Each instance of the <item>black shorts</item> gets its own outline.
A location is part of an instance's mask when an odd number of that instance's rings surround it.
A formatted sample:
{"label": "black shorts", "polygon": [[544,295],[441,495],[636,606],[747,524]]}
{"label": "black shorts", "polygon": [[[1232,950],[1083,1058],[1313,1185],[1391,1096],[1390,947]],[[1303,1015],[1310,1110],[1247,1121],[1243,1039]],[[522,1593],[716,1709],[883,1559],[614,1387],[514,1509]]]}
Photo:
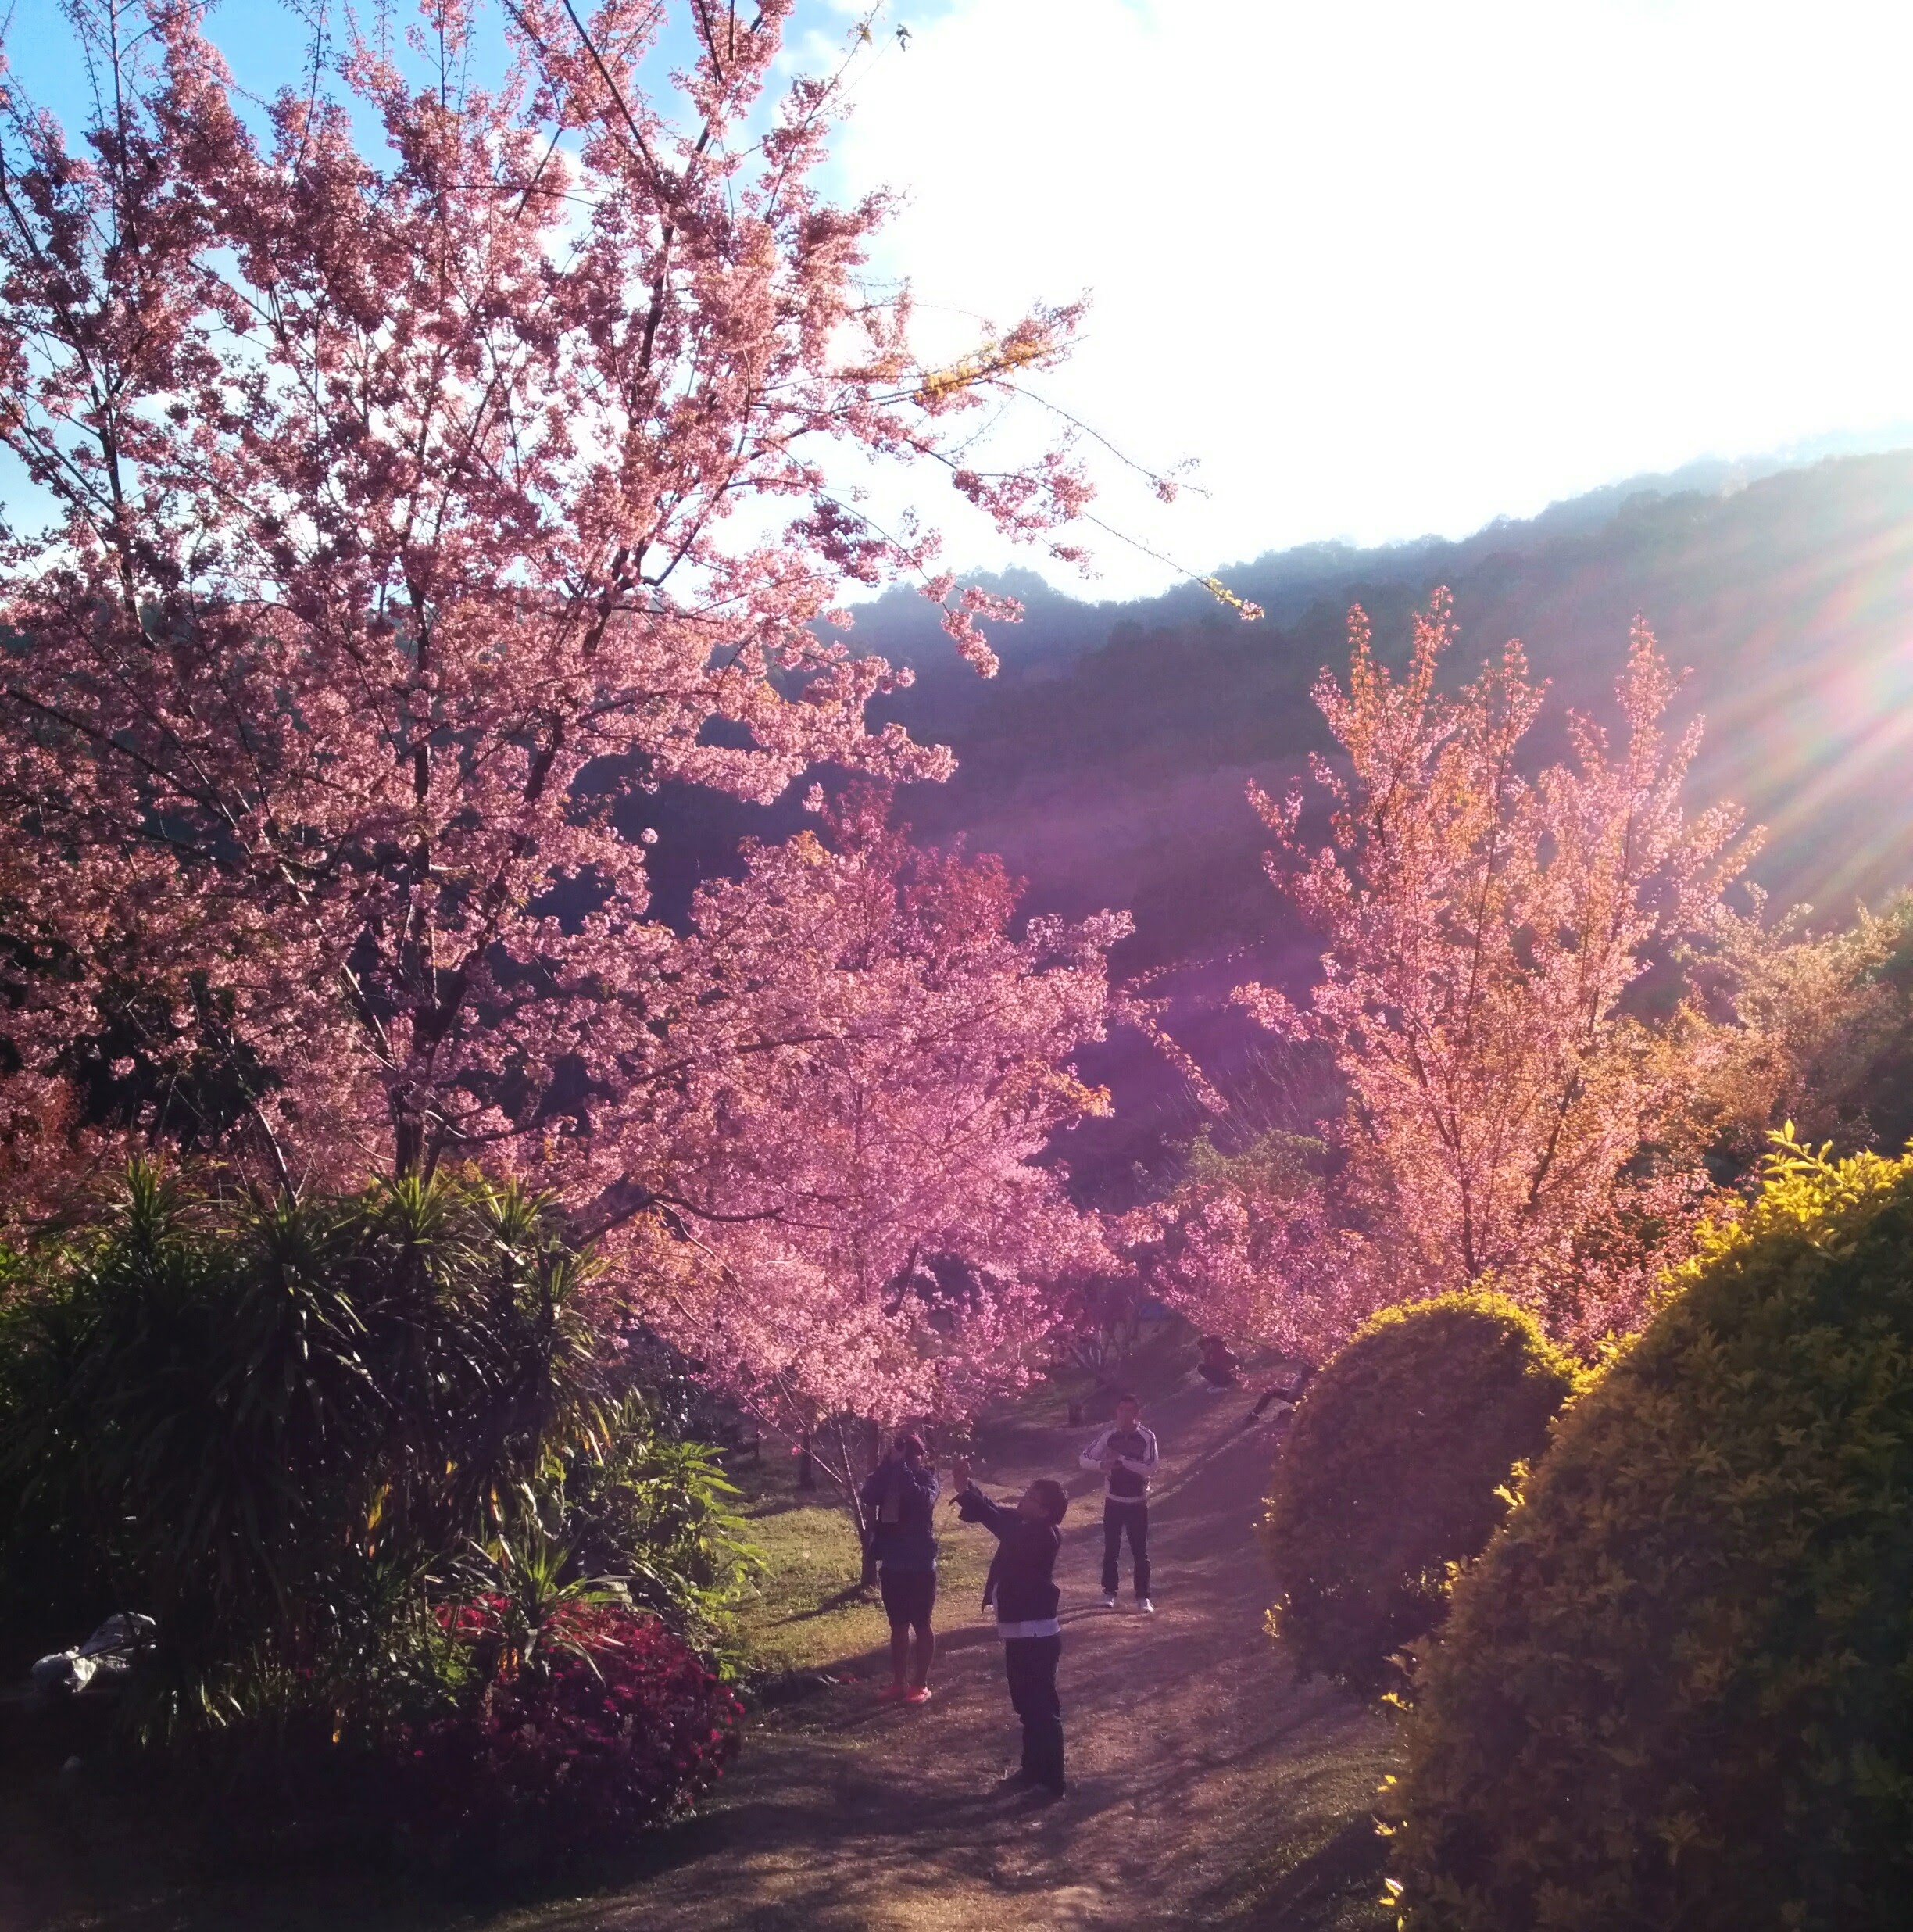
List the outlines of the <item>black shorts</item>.
{"label": "black shorts", "polygon": [[934,1569],[899,1569],[885,1564],[880,1575],[881,1603],[892,1626],[928,1626],[936,1594],[936,1574]]}

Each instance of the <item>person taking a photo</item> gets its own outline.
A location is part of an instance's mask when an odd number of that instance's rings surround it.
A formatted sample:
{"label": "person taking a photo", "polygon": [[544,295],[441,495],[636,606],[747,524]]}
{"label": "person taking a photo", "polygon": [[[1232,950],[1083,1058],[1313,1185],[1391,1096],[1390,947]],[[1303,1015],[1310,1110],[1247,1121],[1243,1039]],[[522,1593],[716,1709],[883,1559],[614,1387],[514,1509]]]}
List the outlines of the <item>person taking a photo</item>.
{"label": "person taking a photo", "polygon": [[[937,1549],[931,1517],[939,1487],[921,1437],[903,1432],[895,1436],[883,1460],[861,1487],[860,1495],[871,1538],[871,1553],[878,1566],[881,1597],[889,1625],[892,1679],[879,1700],[921,1705],[931,1698],[928,1679],[935,1650],[931,1617],[935,1598]],[[910,1667],[913,1636],[915,1651],[914,1669]]]}
{"label": "person taking a photo", "polygon": [[985,1588],[984,1608],[994,1608],[1012,1705],[1022,1726],[1021,1764],[1003,1780],[1008,1788],[1028,1787],[1053,1798],[1065,1791],[1063,1726],[1057,1683],[1061,1640],[1057,1612],[1060,1595],[1053,1578],[1067,1500],[1060,1484],[1045,1477],[1032,1482],[1013,1507],[987,1498],[971,1481],[967,1465],[959,1460],[952,1469],[958,1512],[964,1521],[981,1522],[998,1540]]}

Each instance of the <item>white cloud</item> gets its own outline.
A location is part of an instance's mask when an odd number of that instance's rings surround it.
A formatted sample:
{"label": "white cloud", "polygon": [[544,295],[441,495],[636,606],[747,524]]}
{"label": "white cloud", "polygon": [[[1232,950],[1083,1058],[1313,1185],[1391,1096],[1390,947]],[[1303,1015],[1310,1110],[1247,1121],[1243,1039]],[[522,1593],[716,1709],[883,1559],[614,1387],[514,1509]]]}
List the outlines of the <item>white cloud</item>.
{"label": "white cloud", "polygon": [[[910,47],[889,43],[860,79],[837,166],[847,188],[891,183],[910,194],[876,266],[913,279],[932,320],[1010,319],[1035,299],[1095,295],[1085,342],[1046,392],[1151,463],[1196,456],[1209,496],[1164,511],[1111,485],[1112,518],[1196,565],[1323,536],[1371,540],[1468,528],[1618,477],[1712,453],[1757,453],[1822,433],[1913,420],[1905,95],[1913,9],[1820,0],[1812,8],[1729,0],[900,0]],[[1159,583],[1160,569],[1103,545],[1107,593]],[[980,532],[958,531],[953,550],[962,561],[999,560]]]}

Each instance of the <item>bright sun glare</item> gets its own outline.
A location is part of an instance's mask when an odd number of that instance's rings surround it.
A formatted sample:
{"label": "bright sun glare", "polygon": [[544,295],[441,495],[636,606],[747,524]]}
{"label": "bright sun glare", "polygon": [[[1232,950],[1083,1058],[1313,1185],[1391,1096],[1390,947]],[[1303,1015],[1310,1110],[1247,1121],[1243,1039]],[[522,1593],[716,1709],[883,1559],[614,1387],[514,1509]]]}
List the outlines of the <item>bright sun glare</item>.
{"label": "bright sun glare", "polygon": [[[1089,290],[1095,305],[1080,350],[1048,393],[1152,464],[1194,456],[1207,492],[1166,512],[1112,489],[1112,517],[1198,567],[1323,537],[1374,541],[1467,529],[1611,481],[1709,456],[1756,455],[1840,432],[1883,442],[1913,422],[1904,87],[1913,52],[1913,13],[1901,5],[1825,0],[1811,8],[1732,0],[1343,0],[1332,6],[1270,0],[902,0],[857,86],[841,178],[856,190],[891,182],[908,192],[878,267],[915,281],[927,311],[953,331]],[[1103,595],[1155,588],[1160,570],[1104,545]]]}

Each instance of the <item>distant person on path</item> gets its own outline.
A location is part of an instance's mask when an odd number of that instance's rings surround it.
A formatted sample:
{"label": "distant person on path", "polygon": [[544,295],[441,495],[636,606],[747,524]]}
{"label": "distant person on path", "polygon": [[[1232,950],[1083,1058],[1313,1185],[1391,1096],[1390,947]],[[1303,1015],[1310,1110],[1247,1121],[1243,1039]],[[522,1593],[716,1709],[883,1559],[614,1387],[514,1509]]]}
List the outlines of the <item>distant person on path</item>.
{"label": "distant person on path", "polygon": [[1240,1361],[1220,1336],[1210,1335],[1201,1338],[1202,1354],[1197,1372],[1213,1394],[1239,1386]]}
{"label": "distant person on path", "polygon": [[1046,1477],[1034,1481],[1012,1508],[992,1501],[975,1487],[966,1463],[958,1460],[952,1471],[961,1519],[982,1523],[999,1541],[986,1580],[983,1607],[994,1607],[1012,1704],[1023,1728],[1021,1765],[1003,1780],[1009,1788],[1029,1787],[1058,1798],[1064,1792],[1064,1734],[1056,1681],[1062,1642],[1057,1614],[1060,1597],[1053,1576],[1067,1500],[1060,1484]]}
{"label": "distant person on path", "polygon": [[1240,1425],[1245,1429],[1259,1421],[1272,1404],[1275,1407],[1275,1422],[1279,1425],[1289,1421],[1299,1404],[1314,1372],[1312,1365],[1303,1361],[1288,1364],[1285,1371],[1258,1398]]}
{"label": "distant person on path", "polygon": [[[939,1487],[921,1438],[907,1432],[896,1436],[883,1461],[863,1484],[860,1494],[879,1570],[881,1601],[889,1623],[892,1680],[880,1700],[921,1705],[931,1700],[928,1676],[935,1649],[931,1622],[936,1588],[937,1547],[931,1516]],[[915,1640],[915,1671],[908,1670],[913,1633]]]}
{"label": "distant person on path", "polygon": [[1106,1478],[1103,1519],[1104,1550],[1101,1580],[1104,1606],[1113,1610],[1117,1605],[1121,1547],[1125,1533],[1128,1537],[1133,1565],[1133,1583],[1138,1611],[1153,1615],[1148,1543],[1149,1482],[1159,1460],[1157,1441],[1152,1431],[1141,1425],[1139,1401],[1127,1391],[1117,1400],[1115,1422],[1096,1436],[1079,1458],[1082,1466],[1102,1470]]}

